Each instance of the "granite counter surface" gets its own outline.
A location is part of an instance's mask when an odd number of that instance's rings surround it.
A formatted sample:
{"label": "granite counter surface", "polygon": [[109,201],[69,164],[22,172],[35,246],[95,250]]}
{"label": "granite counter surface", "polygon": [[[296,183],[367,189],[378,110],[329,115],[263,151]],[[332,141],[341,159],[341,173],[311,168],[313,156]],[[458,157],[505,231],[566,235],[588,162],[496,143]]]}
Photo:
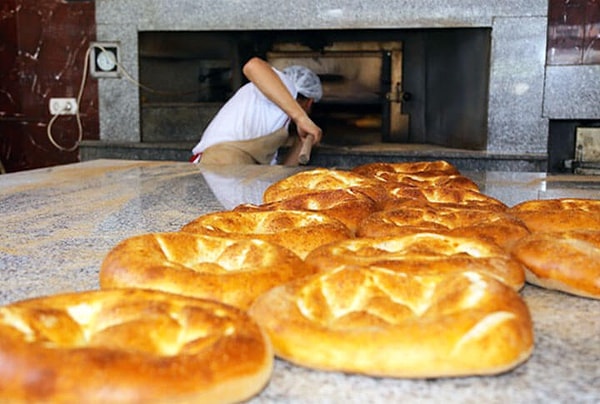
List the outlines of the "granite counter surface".
{"label": "granite counter surface", "polygon": [[[224,168],[218,171],[211,171],[186,163],[109,160],[87,162],[0,176],[0,304],[36,296],[98,288],[97,274],[103,257],[113,246],[126,237],[154,231],[176,231],[184,224],[204,213],[230,208],[242,202],[259,202],[263,191],[273,181],[293,174],[298,168],[253,166]],[[600,301],[582,298],[526,285],[522,292],[533,316],[536,347],[531,359],[512,371],[498,376],[418,380],[379,378],[309,370],[277,359],[271,382],[263,392],[251,401],[258,403],[281,402],[293,403],[312,402],[395,402],[528,403],[555,402],[600,403]],[[464,173],[479,184],[483,192],[512,205],[525,200],[568,196],[600,198],[600,177],[548,176],[543,173]]]}

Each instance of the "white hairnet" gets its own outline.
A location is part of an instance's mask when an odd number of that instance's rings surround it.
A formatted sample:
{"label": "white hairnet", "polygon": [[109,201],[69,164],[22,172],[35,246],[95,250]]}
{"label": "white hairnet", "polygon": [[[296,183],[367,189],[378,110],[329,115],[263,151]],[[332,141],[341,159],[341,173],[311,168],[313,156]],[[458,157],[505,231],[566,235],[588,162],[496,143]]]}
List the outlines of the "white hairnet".
{"label": "white hairnet", "polygon": [[323,94],[321,82],[318,76],[311,70],[303,66],[294,65],[287,67],[283,70],[283,73],[290,77],[295,84],[298,93],[308,98],[313,98],[315,102],[319,101]]}

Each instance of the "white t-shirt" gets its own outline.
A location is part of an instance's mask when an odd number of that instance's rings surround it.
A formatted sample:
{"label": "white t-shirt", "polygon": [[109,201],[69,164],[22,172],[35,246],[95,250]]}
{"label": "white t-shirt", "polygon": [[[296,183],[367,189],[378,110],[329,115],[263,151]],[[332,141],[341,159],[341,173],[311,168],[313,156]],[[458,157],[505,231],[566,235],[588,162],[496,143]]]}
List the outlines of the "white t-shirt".
{"label": "white t-shirt", "polygon": [[[193,154],[199,154],[212,145],[228,141],[237,141],[253,139],[270,134],[289,125],[289,118],[286,113],[264,95],[254,84],[250,82],[241,87],[219,111],[209,124],[203,133],[200,141],[193,149]],[[285,74],[277,70],[273,69],[279,76],[294,98],[296,98],[297,92],[295,85]]]}

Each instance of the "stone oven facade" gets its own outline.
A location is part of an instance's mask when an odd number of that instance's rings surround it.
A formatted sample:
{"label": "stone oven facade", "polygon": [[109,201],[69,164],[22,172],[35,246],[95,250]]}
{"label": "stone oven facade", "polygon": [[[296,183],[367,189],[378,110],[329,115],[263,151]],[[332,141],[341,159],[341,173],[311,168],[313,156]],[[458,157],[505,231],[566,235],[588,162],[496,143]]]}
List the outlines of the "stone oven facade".
{"label": "stone oven facade", "polygon": [[[272,39],[304,32],[340,33],[342,38],[367,34],[366,42],[385,33],[396,33],[395,38],[383,37],[385,41],[398,38],[403,50],[401,96],[407,96],[400,115],[411,115],[410,133],[396,138],[420,145],[416,148],[385,150],[378,159],[394,158],[399,159],[444,158],[457,161],[463,169],[546,171],[568,159],[571,150],[555,153],[553,145],[567,143],[564,138],[578,126],[596,126],[600,120],[600,63],[568,64],[547,63],[549,5],[547,0],[502,0],[491,3],[428,0],[422,1],[317,1],[299,0],[295,2],[258,0],[216,2],[205,0],[96,0],[97,41],[118,44],[120,63],[131,78],[99,78],[100,142],[84,142],[81,153],[96,156],[104,146],[137,150],[148,149],[161,150],[166,159],[170,149],[175,142],[182,151],[200,137],[203,124],[218,107],[218,102],[198,113],[198,99],[178,101],[178,109],[170,102],[144,102],[154,98],[139,86],[151,81],[158,87],[161,65],[147,65],[157,47],[147,44],[149,39],[164,35],[160,49],[177,49],[183,45],[168,38],[198,38],[182,46],[188,50],[202,48],[202,43],[218,33],[239,39],[259,32]],[[344,152],[351,163],[344,164],[323,154],[323,164],[346,165],[363,162],[363,152],[345,147]],[[447,89],[429,94],[424,88],[431,84],[410,85],[420,79],[446,83]],[[475,132],[465,145],[448,142],[447,138],[471,130]],[[454,57],[458,53],[471,52],[476,46],[481,48],[477,59]],[[474,83],[479,87],[472,98],[461,93]],[[475,110],[476,114],[461,121],[455,117]],[[410,68],[424,58],[428,59],[423,68]],[[463,87],[451,87],[447,83],[463,80]],[[437,39],[431,47],[422,45],[435,35]],[[238,72],[230,72],[229,81],[239,79]],[[419,119],[426,125],[435,130],[423,131]],[[451,125],[455,125],[450,134],[440,134]],[[199,67],[194,67],[192,77],[197,80]],[[467,71],[458,78],[456,69]],[[476,36],[459,36],[472,31]],[[425,99],[429,107],[418,106]],[[168,85],[170,79],[165,77],[163,84]]]}

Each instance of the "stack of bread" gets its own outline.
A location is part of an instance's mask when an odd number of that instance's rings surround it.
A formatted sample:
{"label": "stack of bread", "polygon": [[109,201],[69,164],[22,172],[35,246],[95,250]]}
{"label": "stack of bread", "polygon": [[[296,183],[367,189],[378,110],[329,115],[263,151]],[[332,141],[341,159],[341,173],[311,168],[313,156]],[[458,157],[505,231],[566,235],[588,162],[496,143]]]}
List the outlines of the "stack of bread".
{"label": "stack of bread", "polygon": [[505,213],[507,206],[479,192],[477,185],[445,161],[410,163],[380,163],[358,166],[352,170],[314,169],[297,174],[273,184],[265,190],[263,204],[255,207],[243,206],[244,211],[278,210],[301,206],[304,210],[326,213],[333,209],[333,203],[318,203],[320,197],[341,189],[361,199],[371,198],[374,210],[361,212],[361,219],[350,224],[354,236],[339,241],[329,242],[311,250],[303,261],[318,273],[276,287],[258,297],[248,311],[270,334],[276,355],[297,364],[317,369],[351,372],[380,376],[413,378],[496,374],[513,368],[527,359],[533,350],[533,334],[530,313],[519,292],[525,281],[524,270],[506,248],[511,242],[530,233],[523,223]]}
{"label": "stack of bread", "polygon": [[[99,271],[100,290],[53,296],[14,303],[0,308],[0,399],[44,401],[167,401],[236,402],[257,394],[270,381],[274,356],[311,368],[392,377],[421,378],[495,374],[512,369],[527,360],[535,347],[531,315],[519,292],[526,281],[586,296],[598,297],[599,201],[556,201],[551,211],[580,215],[575,229],[555,228],[551,236],[531,211],[548,212],[549,207],[523,204],[512,208],[480,192],[476,184],[445,161],[365,164],[350,170],[312,168],[272,184],[265,190],[262,204],[243,204],[233,209],[202,215],[175,232],[145,234],[123,240],[108,253]],[[574,258],[574,274],[562,275],[562,264]],[[591,272],[577,272],[586,260],[591,260]],[[568,255],[552,252],[569,245]],[[549,270],[537,271],[549,261],[554,260]],[[531,257],[544,257],[543,265]],[[551,240],[562,244],[548,248]]]}

